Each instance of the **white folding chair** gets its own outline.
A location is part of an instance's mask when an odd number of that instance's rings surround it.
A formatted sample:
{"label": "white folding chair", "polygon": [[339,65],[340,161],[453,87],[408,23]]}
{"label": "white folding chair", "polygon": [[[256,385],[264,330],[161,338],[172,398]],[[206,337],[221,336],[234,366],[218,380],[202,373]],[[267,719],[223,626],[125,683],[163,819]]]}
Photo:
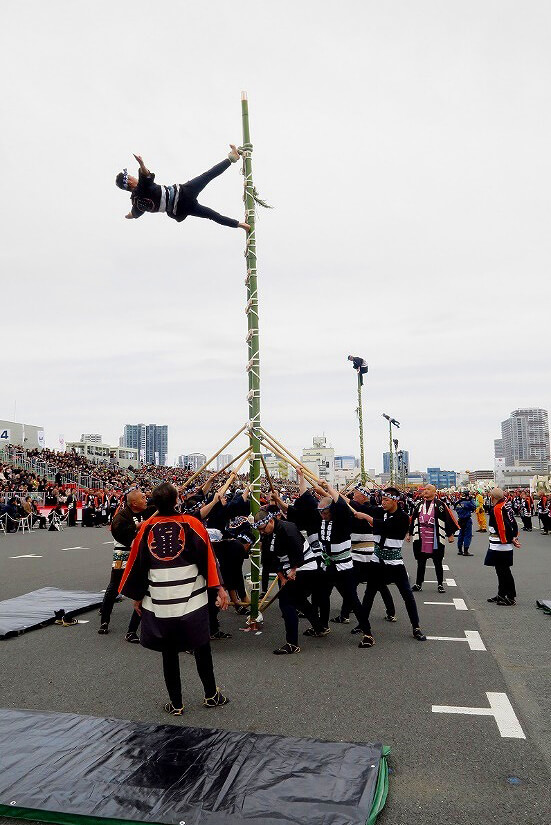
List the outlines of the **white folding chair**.
{"label": "white folding chair", "polygon": [[30,517],[26,516],[19,519],[17,528],[17,532],[21,531],[23,534],[26,531],[30,533],[31,531],[31,524]]}

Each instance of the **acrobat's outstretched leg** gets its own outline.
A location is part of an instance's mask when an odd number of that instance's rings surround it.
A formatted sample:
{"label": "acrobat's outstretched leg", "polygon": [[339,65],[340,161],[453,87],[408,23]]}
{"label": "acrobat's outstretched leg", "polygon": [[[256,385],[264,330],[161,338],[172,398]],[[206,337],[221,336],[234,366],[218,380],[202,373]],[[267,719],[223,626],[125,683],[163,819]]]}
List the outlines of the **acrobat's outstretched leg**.
{"label": "acrobat's outstretched leg", "polygon": [[217,164],[209,170],[195,178],[188,181],[184,184],[186,188],[193,197],[197,197],[204,188],[216,177],[220,175],[234,163],[239,159],[239,155],[235,146],[230,144],[232,150],[229,154],[227,159]]}
{"label": "acrobat's outstretched leg", "polygon": [[239,227],[249,229],[248,224],[243,224],[236,220],[222,215],[210,208],[197,203],[194,206],[189,208],[189,215],[209,219],[224,226],[235,228]]}

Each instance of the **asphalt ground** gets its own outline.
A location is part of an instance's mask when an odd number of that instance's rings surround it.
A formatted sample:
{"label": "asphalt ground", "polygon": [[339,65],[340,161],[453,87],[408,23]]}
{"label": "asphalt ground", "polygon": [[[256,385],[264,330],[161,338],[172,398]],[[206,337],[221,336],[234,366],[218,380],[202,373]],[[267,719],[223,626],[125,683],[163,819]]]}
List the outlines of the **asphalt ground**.
{"label": "asphalt ground", "polygon": [[[396,625],[383,622],[384,608],[378,596],[371,616],[376,647],[360,650],[349,626],[332,625],[330,636],[318,640],[304,639],[300,656],[274,657],[271,651],[284,640],[282,621],[276,603],[268,610],[262,635],[240,633],[244,620],[233,612],[222,615],[222,625],[234,638],[213,643],[217,680],[232,700],[228,706],[211,710],[202,708],[202,692],[192,656],[180,655],[186,713],[182,720],[168,717],[161,710],[166,699],[159,655],[123,641],[131,607],[128,600],[114,607],[109,636],[98,636],[99,617],[94,610],[79,617],[89,622],[70,628],[51,626],[0,642],[0,706],[51,710],[166,724],[170,723],[302,736],[341,741],[382,742],[391,747],[390,792],[380,825],[450,825],[512,822],[539,825],[551,818],[551,644],[551,618],[536,609],[535,599],[551,597],[551,536],[540,536],[535,518],[533,534],[520,533],[524,546],[515,553],[514,573],[519,596],[516,608],[497,607],[485,601],[496,592],[495,570],[482,566],[488,537],[475,533],[471,558],[458,557],[453,544],[446,551],[447,576],[458,582],[443,595],[427,582],[416,596],[422,626],[427,635],[459,638],[468,630],[479,631],[487,651],[474,651],[463,641],[414,641],[398,592],[394,592],[398,616]],[[111,549],[109,529],[74,527],[57,534],[38,530],[29,535],[0,535],[0,600],[46,586],[95,591],[106,587],[110,572]],[[486,692],[506,693],[527,738],[502,738],[493,717],[432,712],[432,705],[489,708]],[[424,605],[425,601],[444,602],[463,597],[469,610],[459,611],[448,605]],[[406,544],[405,555],[410,573],[415,571],[411,551]],[[10,558],[35,553],[43,558]],[[427,570],[427,579],[435,579],[434,570]]]}

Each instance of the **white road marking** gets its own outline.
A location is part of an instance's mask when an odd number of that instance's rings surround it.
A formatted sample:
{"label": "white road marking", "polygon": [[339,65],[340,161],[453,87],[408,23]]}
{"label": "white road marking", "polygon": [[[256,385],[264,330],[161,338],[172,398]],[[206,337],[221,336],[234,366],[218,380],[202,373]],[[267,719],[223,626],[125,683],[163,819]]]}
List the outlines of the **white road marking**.
{"label": "white road marking", "polygon": [[19,555],[11,557],[9,557],[10,559],[29,558],[40,558],[44,557],[42,555],[32,554],[22,554],[24,555]]}
{"label": "white road marking", "polygon": [[465,631],[465,637],[450,637],[428,636],[426,638],[430,640],[443,641],[466,642],[471,650],[482,651],[486,651],[486,648],[482,640],[478,631]]}
{"label": "white road marking", "polygon": [[81,619],[77,620],[78,625],[79,624],[82,624],[89,623],[90,620],[82,620]]}
{"label": "white road marking", "polygon": [[485,692],[491,707],[487,708],[449,706],[432,706],[432,712],[482,716],[493,716],[495,720],[502,738],[510,738],[525,739],[526,737],[511,704],[507,694],[498,692]]}
{"label": "white road marking", "polygon": [[[444,581],[447,586],[453,587],[457,586],[455,579],[451,578],[446,578]],[[439,583],[435,580],[430,580],[426,579],[425,578],[424,583]]]}
{"label": "white road marking", "polygon": [[423,603],[426,605],[441,605],[454,606],[456,610],[460,610],[464,611],[469,610],[464,600],[459,598],[454,598],[452,602],[441,602],[443,601],[438,602],[426,601]]}
{"label": "white road marking", "polygon": [[110,540],[112,541],[103,542],[103,545],[112,545],[114,544],[114,540]]}
{"label": "white road marking", "polygon": [[72,547],[62,548],[59,550],[63,551],[74,550],[89,550],[90,548],[79,546],[76,546]]}
{"label": "white road marking", "polygon": [[485,646],[478,631],[469,631],[464,631],[471,650],[486,650]]}
{"label": "white road marking", "polygon": [[[449,565],[443,564],[442,565],[442,569],[445,571],[449,571]],[[435,569],[433,564],[429,565],[427,563],[427,569]]]}

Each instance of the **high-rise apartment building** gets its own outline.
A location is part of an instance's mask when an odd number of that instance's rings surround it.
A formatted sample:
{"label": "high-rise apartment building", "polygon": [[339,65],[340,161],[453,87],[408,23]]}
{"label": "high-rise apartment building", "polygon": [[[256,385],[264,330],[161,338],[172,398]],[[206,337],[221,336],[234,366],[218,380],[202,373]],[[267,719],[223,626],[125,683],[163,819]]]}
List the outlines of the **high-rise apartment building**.
{"label": "high-rise apartment building", "polygon": [[164,466],[167,464],[168,452],[168,426],[152,424],[146,425],[141,423],[133,425],[129,424],[125,426],[121,446],[137,449],[140,460],[144,463]]}
{"label": "high-rise apartment building", "polygon": [[[390,474],[390,452],[383,452],[383,474]],[[399,452],[403,453],[402,454],[402,463],[405,468],[409,468],[409,451],[404,450]],[[393,458],[394,470],[395,476],[397,473],[397,465],[398,463],[396,453],[395,453]]]}
{"label": "high-rise apartment building", "polygon": [[207,459],[206,455],[199,453],[183,454],[179,456],[177,462],[178,467],[191,470],[192,472],[196,472],[206,463]]}
{"label": "high-rise apartment building", "polygon": [[335,456],[334,449],[328,445],[325,436],[314,437],[312,447],[304,448],[302,452],[302,463],[318,477],[332,485],[334,481],[334,462]]}
{"label": "high-rise apartment building", "polygon": [[82,433],[80,441],[84,443],[99,444],[103,443],[101,434],[93,433]]}
{"label": "high-rise apartment building", "polygon": [[501,459],[505,457],[504,452],[503,439],[494,439],[494,459]]}
{"label": "high-rise apartment building", "polygon": [[501,426],[504,458],[506,467],[531,467],[534,471],[547,473],[550,459],[550,450],[548,416],[547,411],[539,408],[521,408],[513,411],[508,419],[502,422]]}
{"label": "high-rise apartment building", "polygon": [[357,465],[357,461],[355,457],[350,455],[340,455],[334,457],[334,466],[335,470],[353,470]]}
{"label": "high-rise apartment building", "polygon": [[[225,454],[223,453],[217,457],[216,462],[216,469],[219,470],[221,469],[231,462],[233,458],[233,454]],[[206,457],[205,460],[206,462]]]}

